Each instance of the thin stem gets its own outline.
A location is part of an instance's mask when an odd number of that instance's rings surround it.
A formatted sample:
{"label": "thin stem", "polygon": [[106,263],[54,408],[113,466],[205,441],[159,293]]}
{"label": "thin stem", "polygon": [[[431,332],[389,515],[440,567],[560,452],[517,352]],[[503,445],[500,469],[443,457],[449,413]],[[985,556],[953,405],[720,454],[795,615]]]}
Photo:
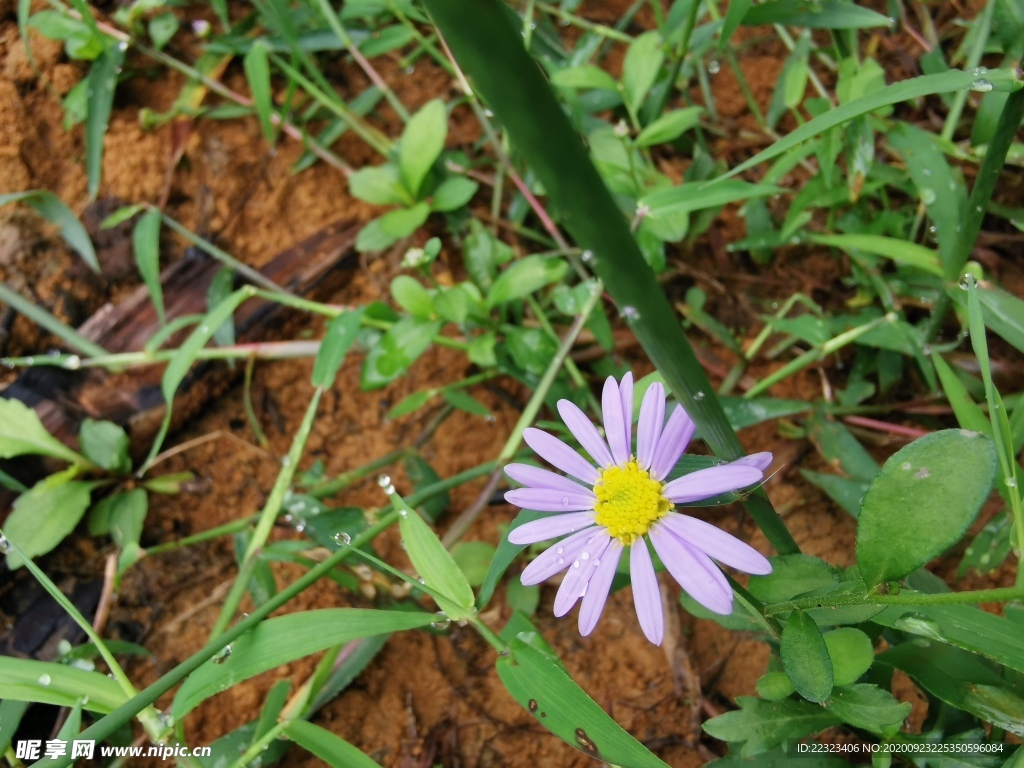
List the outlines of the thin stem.
{"label": "thin stem", "polygon": [[233,617],[248,587],[251,576],[258,562],[258,555],[267,541],[283,504],[285,496],[290,487],[311,431],[314,418],[324,391],[323,387],[318,387],[315,391],[301,424],[293,439],[289,453],[282,460],[282,466],[266,503],[258,518],[256,527],[249,540],[238,575],[226,599],[221,612],[211,631],[211,641],[223,631]]}
{"label": "thin stem", "polygon": [[595,281],[591,295],[581,309],[580,313],[564,337],[561,344],[517,422],[496,461],[498,466],[481,495],[454,522],[442,538],[442,543],[449,548],[462,537],[481,512],[500,480],[504,463],[514,456],[522,441],[523,431],[533,423],[550,389],[569,354],[576,339],[602,295],[602,286],[600,281]]}

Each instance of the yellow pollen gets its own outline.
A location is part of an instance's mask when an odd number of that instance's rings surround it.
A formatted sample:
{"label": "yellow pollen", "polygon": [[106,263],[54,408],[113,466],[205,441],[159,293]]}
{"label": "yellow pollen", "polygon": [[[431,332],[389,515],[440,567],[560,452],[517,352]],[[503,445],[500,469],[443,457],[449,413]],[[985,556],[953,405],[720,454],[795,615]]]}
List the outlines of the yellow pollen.
{"label": "yellow pollen", "polygon": [[611,536],[618,538],[624,545],[629,546],[639,537],[647,533],[652,524],[664,516],[674,506],[663,494],[663,483],[651,478],[648,472],[639,467],[636,460],[631,458],[626,466],[613,466],[601,471],[601,478],[593,488],[598,500],[594,507],[596,514],[596,522],[606,528]]}

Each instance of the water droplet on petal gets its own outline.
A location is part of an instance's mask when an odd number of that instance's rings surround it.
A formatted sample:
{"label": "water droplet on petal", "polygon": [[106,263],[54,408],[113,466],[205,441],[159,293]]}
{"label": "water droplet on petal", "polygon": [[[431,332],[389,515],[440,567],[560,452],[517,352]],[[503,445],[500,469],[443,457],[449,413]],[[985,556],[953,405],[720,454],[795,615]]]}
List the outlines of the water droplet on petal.
{"label": "water droplet on petal", "polygon": [[557,554],[561,554],[564,552],[564,548],[562,546],[558,546],[555,551],[556,551]]}
{"label": "water droplet on petal", "polygon": [[562,496],[561,501],[561,503],[564,508],[569,506],[569,504],[570,500],[568,496]]}
{"label": "water droplet on petal", "polygon": [[589,552],[584,551],[581,555],[581,559],[584,561],[589,560],[590,556]]}

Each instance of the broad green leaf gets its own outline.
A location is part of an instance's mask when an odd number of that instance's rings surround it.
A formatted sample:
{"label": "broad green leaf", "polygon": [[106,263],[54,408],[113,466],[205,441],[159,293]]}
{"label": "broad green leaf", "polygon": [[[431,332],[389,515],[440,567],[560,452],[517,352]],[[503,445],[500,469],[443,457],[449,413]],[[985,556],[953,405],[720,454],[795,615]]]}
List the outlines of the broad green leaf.
{"label": "broad green leaf", "polygon": [[145,489],[137,488],[116,495],[110,509],[109,521],[111,536],[121,549],[117,570],[123,571],[138,560],[141,555],[140,540],[144,521],[148,511],[148,499]]}
{"label": "broad green leaf", "polygon": [[[517,555],[525,549],[525,545],[517,545],[509,542],[507,532],[498,544],[495,554],[491,561],[488,572],[481,586],[477,600],[477,606],[479,610],[483,610],[489,602],[497,585]],[[526,523],[546,517],[541,513],[522,509],[509,527],[508,532]]]}
{"label": "broad green leaf", "polygon": [[522,634],[511,641],[508,654],[499,656],[497,663],[498,674],[510,694],[535,717],[538,723],[570,745],[592,757],[608,763],[635,768],[667,768],[666,764],[655,756],[625,731],[569,677],[556,660],[534,646]]}
{"label": "broad green leaf", "polygon": [[328,730],[303,720],[292,720],[285,726],[284,735],[306,750],[335,768],[379,768],[379,764],[370,758],[351,744]]}
{"label": "broad green leaf", "polygon": [[392,502],[399,511],[399,528],[409,558],[426,585],[440,593],[436,598],[439,606],[449,618],[455,621],[466,619],[473,615],[474,596],[471,586],[451,555],[420,515],[405,503],[392,489],[391,496]]}
{"label": "broad green leaf", "polygon": [[402,374],[429,346],[442,325],[440,321],[425,321],[412,317],[407,317],[396,322],[370,351],[363,364],[361,381],[364,391],[381,388]]}
{"label": "broad green leaf", "polygon": [[361,252],[381,251],[415,232],[427,219],[430,213],[430,206],[422,201],[409,208],[403,208],[391,211],[365,225],[357,237],[356,249]]}
{"label": "broad green leaf", "polygon": [[524,297],[549,284],[561,280],[568,270],[568,264],[564,259],[531,255],[518,260],[499,275],[492,285],[487,298],[487,306],[494,307]]}
{"label": "broad green leaf", "polygon": [[[15,500],[13,510],[8,516],[4,525],[4,533],[28,558],[49,552],[73,531],[89,506],[91,492],[99,483],[71,480],[79,472],[75,466],[64,471],[45,478]],[[23,564],[22,558],[12,551],[6,557],[8,566],[12,571]]]}
{"label": "broad green leaf", "polygon": [[996,455],[993,442],[982,434],[957,430],[942,430],[919,439],[900,450],[887,461],[866,494],[858,522],[856,552],[861,574],[868,586],[903,578],[959,541],[975,518],[992,487],[996,469]]}
{"label": "broad green leaf", "polygon": [[953,707],[970,713],[1017,736],[1024,736],[1024,690],[1019,682],[1011,682],[1003,679],[987,665],[973,655],[940,643],[920,639],[901,644],[879,655],[876,663],[900,669],[908,675],[924,690]]}
{"label": "broad green leaf", "polygon": [[635,140],[634,144],[639,147],[654,146],[672,141],[688,130],[698,125],[700,116],[704,111],[704,107],[694,106],[667,112],[643,128]]}
{"label": "broad green leaf", "polygon": [[115,681],[101,672],[89,671],[63,664],[16,658],[0,655],[0,699],[45,703],[60,706],[73,707],[81,701],[85,709],[106,714],[123,704],[128,698]]}
{"label": "broad green leaf", "polygon": [[836,688],[825,704],[827,709],[845,722],[857,728],[861,728],[876,734],[881,734],[884,730],[893,726],[899,726],[910,712],[911,704],[898,702],[890,692],[870,684],[855,684]]}
{"label": "broad green leaf", "polygon": [[832,691],[834,682],[833,668],[824,639],[814,621],[802,611],[794,611],[782,632],[780,644],[780,653],[785,671],[799,694],[808,700],[818,703],[823,702]]}
{"label": "broad green leaf", "polygon": [[433,302],[430,295],[417,279],[408,275],[398,275],[392,280],[390,288],[393,297],[398,305],[411,314],[422,319],[430,319],[433,314]]}
{"label": "broad green leaf", "polygon": [[34,410],[18,400],[11,398],[0,398],[0,458],[11,458],[22,455],[31,454],[48,456],[73,463],[86,463],[85,458],[69,448],[48,433]]}
{"label": "broad green leaf", "polygon": [[272,122],[273,110],[273,101],[271,86],[268,45],[263,38],[256,38],[243,59],[243,65],[257,115],[265,139],[272,147],[276,140],[276,128]]}
{"label": "broad green leaf", "polygon": [[822,490],[854,518],[859,516],[863,498],[867,491],[869,483],[836,475],[816,472],[800,468],[799,472],[806,480]]}
{"label": "broad green leaf", "polygon": [[892,259],[899,264],[915,267],[927,273],[942,277],[944,273],[938,254],[931,249],[906,240],[881,236],[857,234],[859,235],[810,235],[806,238],[811,242],[836,247],[846,251],[858,250]]}
{"label": "broad green leaf", "polygon": [[778,701],[787,699],[796,691],[788,675],[781,671],[769,671],[756,681],[756,689],[759,695],[764,699],[770,701]]}
{"label": "broad green leaf", "polygon": [[914,606],[916,607],[891,606],[874,617],[873,621],[884,626],[898,629],[984,656],[1024,674],[1024,638],[1018,625],[1008,619],[988,612],[973,606],[950,605]]}
{"label": "broad green leaf", "polygon": [[334,318],[328,323],[323,340],[316,356],[312,377],[312,384],[316,387],[331,387],[344,360],[360,329],[363,312],[361,308],[348,311]]}
{"label": "broad green leaf", "polygon": [[447,115],[444,102],[439,99],[433,99],[417,112],[406,125],[399,144],[399,164],[401,175],[406,187],[414,198],[418,197],[423,180],[443,150],[447,133]]}
{"label": "broad green leaf", "polygon": [[109,41],[91,66],[87,77],[88,81],[87,111],[85,131],[87,185],[89,198],[94,200],[98,193],[102,174],[103,140],[106,133],[112,108],[115,89],[127,46],[123,44]]}
{"label": "broad green leaf", "polygon": [[641,199],[639,204],[647,206],[651,216],[655,217],[671,212],[676,213],[689,212],[714,208],[738,201],[778,194],[787,191],[773,185],[756,184],[735,180],[725,180],[712,186],[699,182],[690,182],[652,193]]}
{"label": "broad green leaf", "polygon": [[443,391],[443,396],[446,401],[455,407],[468,413],[486,418],[492,417],[490,410],[482,403],[462,389],[452,388],[448,388]]}
{"label": "broad green leaf", "polygon": [[93,271],[99,273],[100,268],[92,242],[85,228],[74,214],[58,197],[48,190],[33,190],[23,192],[0,194],[0,206],[15,202],[22,202],[34,209],[39,215],[59,229],[62,239],[81,256]]}
{"label": "broad green leaf", "polygon": [[189,676],[178,691],[172,704],[173,717],[180,718],[211,696],[265,671],[336,645],[364,637],[423,627],[437,620],[437,615],[417,612],[346,608],[298,612],[266,620],[232,644],[230,656],[212,659]]}
{"label": "broad green leaf", "polygon": [[445,212],[454,211],[469,203],[479,186],[477,182],[463,176],[450,176],[435,188],[431,196],[431,210]]}
{"label": "broad green leaf", "polygon": [[871,640],[863,631],[850,627],[842,627],[823,634],[824,639],[833,668],[834,683],[837,688],[855,683],[870,667],[874,659],[874,650]]}
{"label": "broad green leaf", "polygon": [[129,455],[129,439],[123,428],[111,421],[98,421],[86,418],[80,426],[79,439],[83,453],[96,465],[112,472],[125,473],[131,470],[131,461]]}
{"label": "broad green leaf", "polygon": [[592,65],[582,65],[557,70],[550,78],[553,85],[564,88],[618,90],[618,82],[610,75],[599,67]]}
{"label": "broad green leaf", "polygon": [[784,700],[771,702],[748,696],[739,696],[735,699],[741,710],[725,713],[703,723],[703,730],[716,739],[733,743],[744,743],[739,753],[743,757],[749,757],[774,749],[790,739],[799,739],[838,724],[839,720],[831,713],[817,705],[797,700]]}
{"label": "broad green leaf", "polygon": [[[830,110],[800,126],[766,149],[704,186],[710,188],[761,163],[783,154],[802,142],[837,126],[882,107],[934,94],[971,89],[979,79],[975,73],[958,70],[950,70],[941,74],[926,75],[897,82]],[[996,90],[1016,91],[1024,86],[1011,69],[988,70],[984,81]]]}
{"label": "broad green leaf", "polygon": [[661,34],[655,30],[637,36],[629,46],[624,60],[622,79],[626,106],[633,114],[637,111],[654,84],[664,59]]}
{"label": "broad green leaf", "polygon": [[838,0],[814,0],[813,4],[802,0],[772,0],[749,9],[741,22],[747,26],[773,24],[821,29],[852,29],[878,27],[886,27],[890,25],[888,17],[866,8]]}
{"label": "broad green leaf", "polygon": [[177,18],[173,13],[162,13],[152,18],[147,25],[147,30],[155,48],[158,50],[162,50],[178,31],[180,24]]}
{"label": "broad green leaf", "polygon": [[463,573],[470,586],[480,586],[486,578],[490,564],[496,552],[495,547],[487,542],[481,541],[463,541],[455,544],[451,550],[451,554],[456,564]]}
{"label": "broad green leaf", "polygon": [[839,580],[834,568],[822,560],[806,554],[771,556],[772,574],[749,577],[748,590],[759,600],[766,603],[778,603],[787,601],[804,594],[824,591],[839,584]]}
{"label": "broad green leaf", "polygon": [[348,179],[349,190],[352,195],[366,202],[377,205],[404,205],[411,202],[409,195],[402,186],[398,170],[392,163],[386,163],[379,166],[365,167],[351,174]]}
{"label": "broad green leaf", "polygon": [[166,322],[160,275],[159,252],[159,241],[162,218],[159,210],[151,209],[146,211],[136,224],[133,233],[133,249],[137,266],[149,293],[161,325]]}
{"label": "broad green leaf", "polygon": [[437,315],[451,322],[458,323],[464,322],[470,314],[472,301],[468,290],[464,289],[465,283],[451,288],[439,290],[432,298],[433,308]]}

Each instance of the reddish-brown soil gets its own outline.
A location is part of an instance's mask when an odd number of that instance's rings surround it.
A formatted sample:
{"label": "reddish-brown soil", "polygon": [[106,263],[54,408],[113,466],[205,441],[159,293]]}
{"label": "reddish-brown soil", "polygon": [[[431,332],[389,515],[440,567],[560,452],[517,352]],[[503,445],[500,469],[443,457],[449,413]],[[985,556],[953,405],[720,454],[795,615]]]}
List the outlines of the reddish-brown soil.
{"label": "reddish-brown soil", "polygon": [[[168,214],[255,266],[342,215],[368,219],[375,211],[349,195],[344,175],[322,163],[297,176],[288,172],[302,149],[286,139],[269,151],[255,120],[198,121],[187,138],[181,162],[172,167],[174,137],[170,125],[148,132],[139,127],[140,109],[168,110],[183,79],[162,69],[154,80],[141,72],[121,86],[106,139],[101,201],[157,202],[166,194]],[[524,768],[592,765],[591,760],[548,735],[504,691],[494,671],[494,653],[471,629],[454,627],[447,635],[410,632],[394,636],[365,672],[315,719],[390,767],[443,766]],[[554,588],[545,585],[535,623],[584,689],[670,765],[682,768],[707,762],[722,746],[701,736],[699,721],[731,707],[735,696],[752,693],[770,654],[767,646],[672,609],[666,648],[652,647],[639,632],[628,589],[614,595],[595,634],[581,639],[572,620],[551,617]],[[255,513],[262,507],[311,394],[310,360],[258,364],[253,387],[257,414],[270,439],[269,451],[260,448],[246,423],[240,386],[228,391],[173,438],[176,443],[216,433],[219,437],[167,459],[160,471],[195,473],[191,491],[152,499],[143,542],[169,542]],[[0,2],[0,194],[32,188],[50,189],[88,220],[81,126],[65,132],[58,100],[85,72],[66,59],[59,44],[31,36],[38,75],[28,65],[9,3]],[[127,572],[108,623],[109,635],[142,642],[154,655],[151,661],[133,663],[127,671],[141,688],[203,646],[236,569],[232,542],[227,538],[147,558]],[[782,252],[764,273],[720,245],[744,236],[742,221],[729,211],[691,250],[677,249],[669,260],[676,273],[666,289],[679,297],[695,283],[708,293],[710,312],[753,339],[766,307],[798,290],[840,306],[845,263],[825,253]],[[332,476],[414,441],[435,409],[391,422],[386,410],[412,391],[462,379],[469,365],[461,354],[437,348],[424,355],[406,376],[380,392],[359,391],[359,356],[351,357],[322,404],[302,465],[321,459]],[[0,208],[0,275],[72,325],[139,283],[134,269],[115,245],[103,250],[105,278],[89,278],[71,253],[31,213]],[[742,433],[747,449],[775,451],[779,470],[766,489],[804,551],[840,565],[853,564],[854,521],[796,473],[796,464],[821,470],[823,463],[806,441],[785,440],[771,423]],[[471,391],[496,414],[493,423],[457,412],[441,425],[422,451],[442,478],[498,456],[527,394],[513,383],[500,380]],[[317,659],[308,657],[239,685],[201,705],[184,723],[189,744],[206,744],[257,716],[272,682],[289,678],[295,690],[313,671]],[[330,301],[355,304],[388,299],[387,284],[398,271],[399,253],[367,258],[348,285]],[[442,71],[422,60],[411,77],[384,61],[381,72],[410,108],[451,88]],[[109,545],[83,535],[62,547],[54,561],[63,575],[90,581],[100,578]],[[3,354],[38,352],[57,343],[23,318],[4,317]],[[781,53],[755,50],[742,65],[764,110],[781,65]],[[289,604],[288,611],[375,603],[325,580]],[[751,128],[735,79],[724,65],[713,85],[720,115]],[[739,508],[708,511],[707,517],[769,554],[769,545]],[[820,398],[832,369],[804,372],[772,390],[777,397]],[[496,542],[516,511],[505,505],[488,506],[466,538]],[[373,508],[385,501],[377,485],[369,479],[337,498],[340,503]],[[378,162],[364,144],[348,135],[332,149],[354,167]],[[441,530],[474,500],[483,481],[455,490]],[[375,542],[381,557],[401,568],[409,565],[393,530]],[[707,350],[714,379],[732,363],[729,353],[695,334],[693,341]],[[509,615],[502,587],[484,617],[497,630]],[[361,72],[339,65],[340,78],[353,95],[366,86]],[[457,120],[449,143],[468,143],[477,136],[469,120]],[[184,243],[166,235],[162,263],[181,258]],[[880,460],[903,443],[869,434]],[[649,367],[634,344],[621,351],[640,373]],[[288,766],[323,764],[294,748],[285,759]],[[393,136],[398,127],[389,109],[372,119]],[[245,90],[241,67],[233,65],[224,77],[229,86]],[[279,586],[301,574],[297,566],[276,565]],[[990,577],[970,576],[970,586],[1005,583],[1009,572]],[[323,332],[320,322],[302,320],[301,334],[316,338]],[[440,264],[459,272],[457,248],[444,253]],[[677,587],[665,579],[666,605],[677,606]],[[411,488],[399,470],[391,472],[400,492]],[[184,44],[171,53],[189,59],[196,53]],[[148,70],[150,63],[131,55],[130,65]],[[296,535],[286,527],[278,527],[274,540]],[[899,695],[917,700],[909,682]]]}

